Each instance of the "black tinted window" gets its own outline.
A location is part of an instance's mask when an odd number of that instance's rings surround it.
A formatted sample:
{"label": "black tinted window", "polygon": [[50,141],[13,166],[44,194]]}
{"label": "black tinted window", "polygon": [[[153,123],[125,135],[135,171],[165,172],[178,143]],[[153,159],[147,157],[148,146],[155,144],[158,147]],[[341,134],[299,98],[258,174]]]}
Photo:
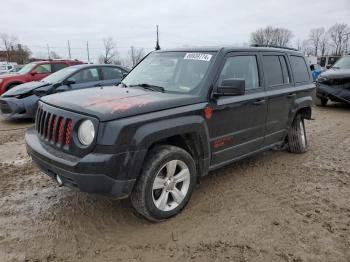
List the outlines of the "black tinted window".
{"label": "black tinted window", "polygon": [[67,67],[67,65],[63,63],[58,63],[56,64],[52,64],[53,68],[53,72],[59,71],[60,70],[66,67]]}
{"label": "black tinted window", "polygon": [[246,90],[258,88],[259,86],[259,77],[256,56],[235,56],[233,57],[229,57],[226,61],[219,78],[219,83],[225,79],[238,79],[245,80],[245,86]]}
{"label": "black tinted window", "polygon": [[281,64],[279,58],[279,56],[275,55],[277,56],[263,56],[263,60],[264,74],[266,81],[267,86],[269,86],[282,85],[284,82],[282,69]]}
{"label": "black tinted window", "polygon": [[123,76],[122,72],[119,68],[111,67],[102,67],[102,71],[104,78],[104,80],[106,80],[121,79]]}
{"label": "black tinted window", "polygon": [[292,69],[293,70],[294,78],[296,83],[300,82],[304,82],[309,81],[309,75],[306,63],[304,58],[300,56],[290,56],[290,60]]}

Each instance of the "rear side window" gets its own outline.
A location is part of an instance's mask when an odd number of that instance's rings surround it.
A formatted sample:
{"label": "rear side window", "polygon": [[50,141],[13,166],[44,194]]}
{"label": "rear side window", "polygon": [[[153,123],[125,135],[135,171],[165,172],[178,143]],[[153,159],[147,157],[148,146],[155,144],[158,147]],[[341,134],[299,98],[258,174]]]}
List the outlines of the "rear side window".
{"label": "rear side window", "polygon": [[306,63],[304,58],[300,56],[290,56],[290,61],[294,76],[294,79],[296,83],[307,82],[310,80],[309,74]]}
{"label": "rear side window", "polygon": [[234,57],[229,57],[226,61],[219,78],[219,83],[225,79],[236,79],[245,80],[245,86],[246,90],[254,89],[259,88],[259,77],[257,63],[256,56],[232,56]]}
{"label": "rear side window", "polygon": [[102,73],[104,77],[104,80],[110,80],[117,79],[121,79],[123,76],[121,69],[113,67],[102,67]]}
{"label": "rear side window", "polygon": [[56,64],[52,64],[53,69],[53,73],[54,72],[58,71],[68,66],[67,64],[63,63],[54,63]]}
{"label": "rear side window", "polygon": [[272,56],[273,55],[269,56],[263,56],[263,60],[264,74],[266,81],[267,86],[271,87],[274,86],[279,85],[283,85],[284,81],[282,68],[280,60],[278,55]]}

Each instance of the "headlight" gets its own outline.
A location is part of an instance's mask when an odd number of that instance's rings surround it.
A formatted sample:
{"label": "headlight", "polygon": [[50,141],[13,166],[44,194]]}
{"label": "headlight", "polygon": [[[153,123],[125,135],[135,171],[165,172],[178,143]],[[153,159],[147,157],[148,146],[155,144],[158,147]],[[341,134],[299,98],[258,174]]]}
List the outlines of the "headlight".
{"label": "headlight", "polygon": [[79,127],[78,132],[78,138],[80,142],[81,143],[86,146],[90,145],[93,141],[95,136],[95,129],[93,124],[92,121],[88,120],[84,120]]}
{"label": "headlight", "polygon": [[3,79],[0,79],[0,85],[3,81]]}
{"label": "headlight", "polygon": [[324,82],[328,80],[328,78],[320,76],[317,78],[317,82]]}

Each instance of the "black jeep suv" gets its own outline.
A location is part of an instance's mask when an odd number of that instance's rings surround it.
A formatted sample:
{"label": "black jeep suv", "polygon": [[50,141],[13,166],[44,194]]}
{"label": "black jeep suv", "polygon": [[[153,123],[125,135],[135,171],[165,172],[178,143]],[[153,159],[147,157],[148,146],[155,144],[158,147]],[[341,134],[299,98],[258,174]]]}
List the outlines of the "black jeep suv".
{"label": "black jeep suv", "polygon": [[157,221],[169,218],[180,212],[189,200],[197,180],[213,170],[243,158],[278,146],[287,145],[292,153],[304,153],[307,149],[307,144],[304,119],[311,119],[312,93],[314,86],[306,61],[301,53],[285,49],[256,47],[252,48],[205,48],[158,51],[151,53],[138,64],[121,83],[119,87],[101,87],[47,96],[40,102],[36,118],[35,128],[29,129],[26,134],[27,149],[34,162],[47,174],[63,185],[78,188],[82,191],[109,195],[114,198],[124,198],[129,196],[134,209],[148,219]]}

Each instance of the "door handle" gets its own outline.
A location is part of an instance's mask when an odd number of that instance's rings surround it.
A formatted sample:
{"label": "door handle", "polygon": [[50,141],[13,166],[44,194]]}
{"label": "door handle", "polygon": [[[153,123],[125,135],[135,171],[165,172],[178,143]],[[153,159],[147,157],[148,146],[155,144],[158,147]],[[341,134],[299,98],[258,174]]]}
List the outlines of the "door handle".
{"label": "door handle", "polygon": [[255,105],[260,105],[265,103],[267,101],[263,99],[260,99],[252,103]]}
{"label": "door handle", "polygon": [[292,98],[296,96],[296,94],[295,93],[291,93],[287,95],[287,98]]}

